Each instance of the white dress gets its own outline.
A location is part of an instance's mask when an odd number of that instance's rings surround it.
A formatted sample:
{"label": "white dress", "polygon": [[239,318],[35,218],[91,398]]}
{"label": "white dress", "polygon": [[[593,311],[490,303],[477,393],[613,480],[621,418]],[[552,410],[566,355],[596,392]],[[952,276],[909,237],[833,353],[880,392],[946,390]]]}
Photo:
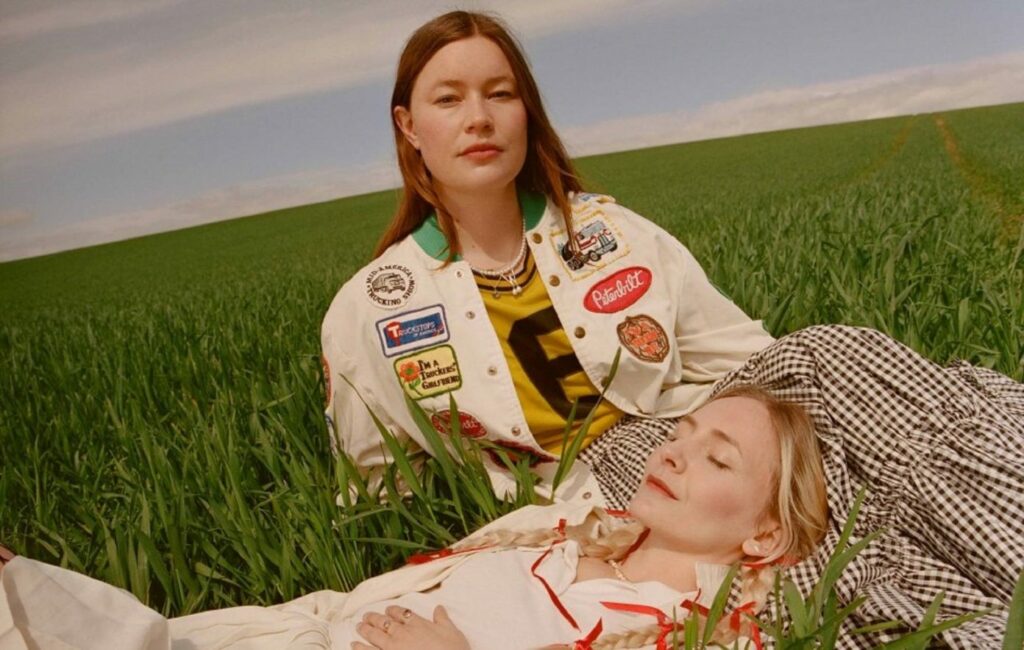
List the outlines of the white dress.
{"label": "white dress", "polygon": [[[8,599],[0,595],[0,629],[0,650],[31,648],[164,648],[198,650],[208,648],[296,648],[348,650],[353,641],[362,640],[355,630],[365,612],[381,612],[389,605],[403,606],[429,619],[436,605],[444,605],[456,626],[466,635],[471,647],[492,650],[524,650],[558,643],[567,645],[585,637],[601,620],[604,635],[644,627],[657,621],[653,615],[610,609],[600,603],[609,602],[655,607],[671,617],[675,608],[680,619],[688,613],[679,606],[697,593],[683,594],[659,582],[629,583],[614,579],[595,579],[574,583],[579,560],[577,543],[565,542],[547,548],[519,548],[475,553],[458,563],[435,588],[364,604],[357,609],[343,612],[320,592],[274,608],[239,607],[213,611],[167,621],[123,591],[77,573],[18,557],[1,574]],[[698,582],[702,587],[702,601],[713,594],[729,567],[698,564]]]}

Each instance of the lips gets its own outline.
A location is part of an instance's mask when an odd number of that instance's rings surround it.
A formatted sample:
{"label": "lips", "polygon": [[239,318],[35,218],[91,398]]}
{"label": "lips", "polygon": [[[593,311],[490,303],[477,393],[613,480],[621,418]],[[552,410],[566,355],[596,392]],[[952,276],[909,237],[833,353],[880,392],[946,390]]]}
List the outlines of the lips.
{"label": "lips", "polygon": [[497,153],[501,151],[501,149],[495,145],[487,143],[479,143],[470,146],[463,150],[460,155],[464,156],[469,154],[491,152]]}
{"label": "lips", "polygon": [[678,498],[664,482],[652,475],[648,475],[645,480],[648,485],[655,490],[674,500],[678,500]]}

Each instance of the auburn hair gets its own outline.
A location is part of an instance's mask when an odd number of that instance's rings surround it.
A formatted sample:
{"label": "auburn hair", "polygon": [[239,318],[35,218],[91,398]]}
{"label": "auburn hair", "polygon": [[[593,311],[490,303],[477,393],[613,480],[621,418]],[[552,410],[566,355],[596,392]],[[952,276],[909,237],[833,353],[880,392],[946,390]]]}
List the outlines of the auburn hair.
{"label": "auburn hair", "polygon": [[573,234],[569,193],[582,191],[582,183],[560,139],[551,124],[544,109],[539,90],[521,48],[506,26],[497,17],[477,12],[453,11],[432,19],[414,32],[406,44],[399,60],[391,101],[391,112],[398,162],[403,180],[403,191],[397,211],[375,248],[375,257],[416,230],[432,212],[436,213],[439,227],[448,244],[447,264],[461,251],[453,219],[441,201],[419,151],[407,141],[394,118],[394,109],[399,106],[409,109],[414,85],[425,64],[443,47],[453,42],[476,36],[488,38],[502,50],[513,72],[518,92],[527,114],[527,154],[522,168],[516,178],[516,189],[544,194],[559,208],[563,215],[569,245],[573,251],[579,246]]}

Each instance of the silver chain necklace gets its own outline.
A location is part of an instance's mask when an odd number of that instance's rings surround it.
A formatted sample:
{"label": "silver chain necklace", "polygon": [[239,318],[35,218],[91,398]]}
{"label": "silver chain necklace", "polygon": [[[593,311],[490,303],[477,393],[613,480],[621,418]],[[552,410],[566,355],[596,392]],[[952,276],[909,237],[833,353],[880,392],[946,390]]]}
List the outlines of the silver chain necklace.
{"label": "silver chain necklace", "polygon": [[[471,264],[469,265],[472,271],[487,278],[504,280],[512,289],[512,295],[519,295],[522,291],[522,289],[516,280],[516,275],[519,268],[526,259],[528,249],[526,237],[525,220],[522,226],[522,235],[520,248],[516,257],[506,266],[496,269],[479,269]],[[497,298],[497,290],[493,293]]]}

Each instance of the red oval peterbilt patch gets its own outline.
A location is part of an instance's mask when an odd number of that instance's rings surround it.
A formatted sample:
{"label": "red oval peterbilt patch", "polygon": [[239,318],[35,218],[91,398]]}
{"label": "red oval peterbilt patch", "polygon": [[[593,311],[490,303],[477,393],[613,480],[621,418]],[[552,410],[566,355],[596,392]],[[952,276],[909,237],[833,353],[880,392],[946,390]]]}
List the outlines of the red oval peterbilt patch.
{"label": "red oval peterbilt patch", "polygon": [[584,307],[588,310],[595,313],[612,313],[620,311],[632,305],[649,290],[652,277],[651,271],[644,267],[637,266],[623,269],[593,285],[588,291],[584,300]]}

